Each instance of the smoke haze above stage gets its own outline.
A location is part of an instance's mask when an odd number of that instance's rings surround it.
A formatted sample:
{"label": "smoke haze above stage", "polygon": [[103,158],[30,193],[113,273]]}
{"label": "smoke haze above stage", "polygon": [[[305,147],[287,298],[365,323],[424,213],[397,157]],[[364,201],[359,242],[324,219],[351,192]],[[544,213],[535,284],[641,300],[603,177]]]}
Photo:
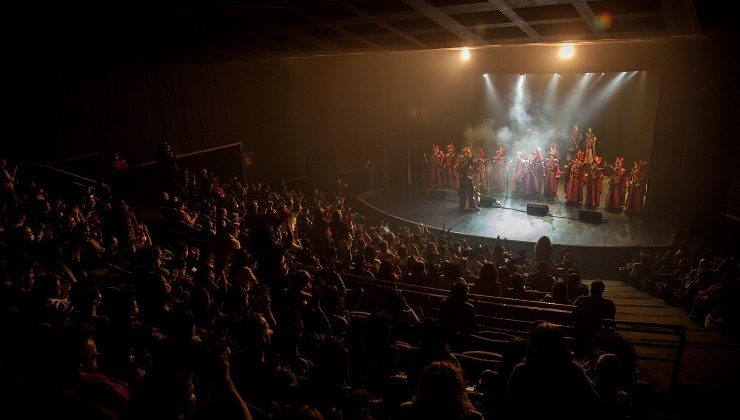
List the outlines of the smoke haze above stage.
{"label": "smoke haze above stage", "polygon": [[458,145],[472,145],[474,149],[484,147],[491,155],[495,148],[502,146],[509,157],[521,148],[531,152],[532,147],[539,147],[545,155],[552,144],[564,147],[574,121],[580,121],[581,133],[592,127],[598,138],[597,153],[610,160],[617,156],[625,156],[627,161],[650,158],[660,76],[658,72],[642,71],[591,73],[484,73],[477,80],[479,93],[474,106],[477,110],[476,121],[463,125]]}

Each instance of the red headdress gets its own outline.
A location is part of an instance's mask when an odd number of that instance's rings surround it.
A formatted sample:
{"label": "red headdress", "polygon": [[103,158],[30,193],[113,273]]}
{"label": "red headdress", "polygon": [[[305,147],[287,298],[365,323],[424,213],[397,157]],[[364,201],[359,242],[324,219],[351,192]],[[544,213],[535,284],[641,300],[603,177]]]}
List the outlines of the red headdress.
{"label": "red headdress", "polygon": [[499,147],[499,148],[496,152],[496,156],[498,157],[502,157],[504,155],[504,151],[503,147]]}
{"label": "red headdress", "polygon": [[478,154],[479,157],[481,158],[485,158],[486,156],[485,150],[482,148],[480,148]]}
{"label": "red headdress", "polygon": [[602,163],[602,158],[599,156],[595,156],[594,159],[594,164],[598,166],[599,165]]}
{"label": "red headdress", "polygon": [[624,157],[616,157],[614,165],[616,167],[622,167],[623,165]]}
{"label": "red headdress", "polygon": [[556,146],[551,146],[549,153],[549,155],[551,158],[555,158],[556,157],[558,153],[557,148]]}
{"label": "red headdress", "polygon": [[472,156],[472,153],[471,146],[465,146],[464,148],[463,146],[462,152],[461,154],[463,155]]}
{"label": "red headdress", "polygon": [[449,152],[453,152],[455,151],[455,147],[454,143],[451,142],[446,145],[447,150],[448,154]]}
{"label": "red headdress", "polygon": [[539,147],[536,147],[533,152],[533,157],[535,162],[540,161],[542,161],[541,151],[540,151]]}
{"label": "red headdress", "polygon": [[641,159],[639,159],[638,162],[635,163],[637,169],[640,174],[644,173],[645,167],[647,165],[647,161],[645,161]]}

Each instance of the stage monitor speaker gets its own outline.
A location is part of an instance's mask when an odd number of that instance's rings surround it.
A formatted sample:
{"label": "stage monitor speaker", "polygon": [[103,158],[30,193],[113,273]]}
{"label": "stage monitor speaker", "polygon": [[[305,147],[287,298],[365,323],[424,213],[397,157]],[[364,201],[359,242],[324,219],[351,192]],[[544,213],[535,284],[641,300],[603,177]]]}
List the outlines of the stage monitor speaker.
{"label": "stage monitor speaker", "polygon": [[443,190],[431,190],[429,194],[430,194],[430,198],[438,200],[445,200],[446,198],[446,192]]}
{"label": "stage monitor speaker", "polygon": [[535,203],[527,203],[527,214],[541,216],[546,216],[549,212],[549,208],[547,205]]}
{"label": "stage monitor speaker", "polygon": [[496,202],[496,200],[492,197],[485,197],[485,196],[480,198],[480,206],[483,207],[493,207]]}
{"label": "stage monitor speaker", "polygon": [[602,223],[602,213],[598,211],[594,211],[582,209],[579,212],[579,220],[591,223]]}

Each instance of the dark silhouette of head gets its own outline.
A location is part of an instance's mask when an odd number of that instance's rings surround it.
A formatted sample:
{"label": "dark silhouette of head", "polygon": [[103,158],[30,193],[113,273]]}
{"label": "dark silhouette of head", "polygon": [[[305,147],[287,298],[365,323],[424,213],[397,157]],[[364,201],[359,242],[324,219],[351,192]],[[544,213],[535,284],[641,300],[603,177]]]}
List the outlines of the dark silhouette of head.
{"label": "dark silhouette of head", "polygon": [[553,303],[568,304],[568,288],[565,282],[558,280],[553,285],[551,291],[551,299]]}
{"label": "dark silhouette of head", "polygon": [[488,262],[482,266],[479,277],[479,280],[483,282],[490,283],[494,282],[498,280],[498,270],[494,263]]}
{"label": "dark silhouette of head", "polygon": [[600,280],[596,280],[591,283],[590,289],[590,293],[592,297],[601,298],[605,290],[605,283]]}
{"label": "dark silhouette of head", "polygon": [[547,371],[557,371],[562,369],[572,362],[572,355],[568,349],[566,341],[559,328],[555,325],[548,322],[539,322],[532,333],[525,363],[532,368]]}
{"label": "dark silhouette of head", "polygon": [[460,370],[450,362],[437,362],[430,363],[422,372],[414,400],[420,410],[420,414],[433,414],[439,418],[458,418],[463,414],[472,410],[472,406],[465,392],[464,382]]}
{"label": "dark silhouette of head", "polygon": [[448,300],[458,302],[463,302],[467,301],[467,297],[469,292],[469,287],[464,281],[459,281],[452,285],[449,296]]}

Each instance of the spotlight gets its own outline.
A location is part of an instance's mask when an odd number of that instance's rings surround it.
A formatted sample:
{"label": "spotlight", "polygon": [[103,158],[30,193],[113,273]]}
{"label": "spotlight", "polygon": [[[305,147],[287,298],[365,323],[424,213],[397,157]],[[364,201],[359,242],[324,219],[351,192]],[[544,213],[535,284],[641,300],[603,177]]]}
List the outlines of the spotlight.
{"label": "spotlight", "polygon": [[575,49],[573,45],[571,44],[564,44],[560,47],[559,52],[559,57],[562,59],[569,59],[573,57],[575,53]]}
{"label": "spotlight", "polygon": [[470,52],[469,48],[466,47],[461,50],[461,57],[463,61],[467,61],[469,60],[471,55]]}
{"label": "spotlight", "polygon": [[484,73],[483,76],[484,79],[487,79],[488,77],[488,73]]}
{"label": "spotlight", "polygon": [[602,76],[606,74],[604,72],[603,71],[601,74]]}

